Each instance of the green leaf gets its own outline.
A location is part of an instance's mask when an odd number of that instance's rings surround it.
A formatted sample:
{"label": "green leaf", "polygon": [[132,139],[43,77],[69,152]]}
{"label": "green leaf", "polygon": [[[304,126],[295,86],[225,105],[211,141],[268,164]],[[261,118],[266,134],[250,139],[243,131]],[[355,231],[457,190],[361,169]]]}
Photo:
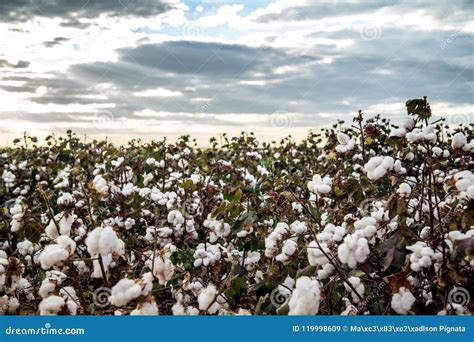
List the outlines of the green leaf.
{"label": "green leaf", "polygon": [[31,220],[27,221],[24,226],[24,236],[25,238],[33,243],[38,243],[44,230],[40,223],[39,223],[35,220]]}

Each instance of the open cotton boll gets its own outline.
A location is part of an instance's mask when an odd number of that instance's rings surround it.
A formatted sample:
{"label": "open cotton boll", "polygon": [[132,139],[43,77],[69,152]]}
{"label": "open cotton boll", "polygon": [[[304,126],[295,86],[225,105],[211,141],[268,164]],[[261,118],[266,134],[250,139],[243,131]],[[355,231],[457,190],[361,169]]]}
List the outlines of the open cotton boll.
{"label": "open cotton boll", "polygon": [[410,195],[412,190],[409,184],[405,183],[401,183],[397,191],[397,193],[401,195],[402,196],[406,196]]}
{"label": "open cotton boll", "polygon": [[174,274],[175,268],[173,264],[170,259],[158,251],[155,253],[154,262],[153,259],[153,254],[150,258],[146,263],[149,268],[152,269],[152,273],[154,277],[158,278],[160,285],[164,285],[167,281],[171,280]]}
{"label": "open cotton boll", "polygon": [[184,219],[184,218],[180,211],[174,210],[173,210],[168,213],[168,218],[167,216],[168,223],[172,224],[173,226],[177,226],[183,224],[185,220]]}
{"label": "open cotton boll", "polygon": [[410,266],[413,271],[417,272],[423,269],[429,267],[432,263],[432,258],[436,257],[432,248],[428,246],[425,242],[418,241],[413,245],[408,246],[405,248],[413,252],[410,254],[409,259],[411,264]]}
{"label": "open cotton boll", "polygon": [[209,241],[212,243],[216,242],[219,238],[224,238],[228,236],[231,232],[231,226],[227,223],[223,221],[219,220],[212,219],[210,215],[209,215],[207,219],[203,222],[203,226],[210,229],[211,231],[211,235]]}
{"label": "open cotton boll", "polygon": [[93,186],[96,191],[102,195],[106,195],[108,192],[109,188],[107,184],[107,181],[101,176],[103,175],[96,175],[94,179],[93,180]]}
{"label": "open cotton boll", "polygon": [[69,258],[69,256],[73,254],[76,248],[76,244],[73,240],[66,236],[59,236],[56,241],[56,244],[48,245],[46,246],[39,256],[39,260],[41,267],[45,270],[49,269],[54,266],[60,265]]}
{"label": "open cotton boll", "polygon": [[11,232],[16,232],[20,230],[23,224],[22,225],[23,213],[23,208],[20,204],[16,204],[11,208],[10,209],[10,213],[12,216],[11,226],[10,228]]}
{"label": "open cotton boll", "polygon": [[222,246],[218,244],[215,245],[200,243],[196,248],[194,255],[193,255],[195,260],[194,265],[195,267],[212,265],[221,259],[222,255],[221,250]]}
{"label": "open cotton boll", "polygon": [[337,139],[339,143],[335,148],[337,152],[341,153],[345,153],[353,149],[355,145],[355,140],[350,138],[347,134],[340,132],[337,135]]}
{"label": "open cotton boll", "polygon": [[348,279],[351,284],[355,289],[357,293],[357,294],[352,290],[348,284],[344,283],[344,288],[345,286],[346,291],[350,292],[352,298],[356,303],[359,302],[359,297],[356,295],[359,294],[362,298],[364,295],[365,288],[359,277],[355,277],[353,276]]}
{"label": "open cotton boll", "polygon": [[297,278],[295,288],[292,293],[290,299],[288,303],[289,307],[289,315],[315,315],[319,312],[320,298],[320,286],[319,282],[314,278],[304,277]]}
{"label": "open cotton boll", "polygon": [[288,239],[284,241],[282,248],[282,252],[276,256],[275,260],[282,262],[287,262],[290,258],[296,251],[297,247],[297,243],[291,239]]}
{"label": "open cotton boll", "polygon": [[332,179],[326,175],[323,179],[319,174],[315,174],[312,179],[312,181],[308,182],[307,188],[308,186],[309,191],[313,192],[317,194],[326,194],[331,192]]}
{"label": "open cotton boll", "polygon": [[389,156],[385,157],[377,156],[372,158],[364,165],[364,169],[367,174],[367,177],[372,180],[377,180],[384,177],[387,172],[393,170],[397,172],[402,172],[401,163],[398,159],[395,163],[393,158]]}
{"label": "open cotton boll", "polygon": [[63,311],[65,304],[65,299],[59,296],[53,295],[44,299],[40,302],[39,307],[40,315],[56,315]]}
{"label": "open cotton boll", "polygon": [[51,219],[45,229],[45,232],[50,239],[56,239],[60,235],[70,236],[71,228],[76,218],[76,216],[71,213],[66,214],[65,212],[61,214],[54,215],[54,219],[55,220]]}
{"label": "open cotton boll", "polygon": [[300,235],[306,233],[307,229],[306,224],[305,222],[301,222],[297,220],[290,225],[290,230],[295,234]]}
{"label": "open cotton boll", "polygon": [[290,228],[287,224],[283,222],[279,222],[274,229],[265,240],[265,255],[270,258],[274,257],[278,253],[279,245],[284,238],[285,235],[289,234]]}
{"label": "open cotton boll", "polygon": [[408,314],[411,309],[412,306],[415,301],[415,297],[413,295],[409,290],[404,287],[400,287],[399,292],[394,294],[392,297],[391,304],[391,308],[397,313],[401,315],[405,315]]}
{"label": "open cotton boll", "polygon": [[365,237],[370,239],[377,231],[377,220],[373,217],[365,217],[361,219],[354,222],[354,228],[356,229],[356,233],[360,236]]}
{"label": "open cotton boll", "polygon": [[147,299],[147,301],[138,304],[136,309],[132,310],[130,314],[131,315],[159,315],[159,310],[155,300],[152,297]]}
{"label": "open cotton boll", "polygon": [[135,190],[135,187],[133,183],[127,183],[123,188],[121,192],[126,197],[130,196]]}
{"label": "open cotton boll", "polygon": [[361,263],[365,261],[370,253],[368,245],[368,241],[364,238],[360,237],[356,234],[350,234],[345,237],[342,244],[338,248],[338,255],[339,259],[342,263],[346,264],[351,268],[356,268],[357,263]]}
{"label": "open cotton boll", "polygon": [[196,308],[192,306],[184,306],[181,302],[177,301],[172,307],[172,314],[176,316],[184,316],[199,315],[199,310]]}
{"label": "open cotton boll", "polygon": [[467,139],[465,135],[461,132],[457,132],[452,138],[452,140],[451,145],[453,149],[459,148],[463,148],[467,143]]}
{"label": "open cotton boll", "polygon": [[316,241],[312,241],[308,246],[307,251],[308,261],[311,266],[323,266],[330,262],[324,254],[329,255],[330,251],[326,244],[327,243],[320,243],[321,247],[323,251],[318,246]]}
{"label": "open cotton boll", "polygon": [[111,291],[111,295],[109,299],[111,304],[119,307],[126,305],[131,301],[141,296],[142,294],[142,286],[137,282],[131,279],[126,278],[121,280],[115,285],[114,285]]}
{"label": "open cotton boll", "polygon": [[85,241],[88,251],[92,256],[99,255],[97,254],[104,255],[115,253],[122,256],[123,250],[124,245],[123,241],[118,238],[116,233],[111,226],[105,227],[96,227],[93,231],[89,233]]}
{"label": "open cotton boll", "polygon": [[219,309],[223,308],[225,303],[225,299],[220,295],[219,296],[216,288],[214,284],[209,284],[208,286],[202,289],[198,297],[199,310],[206,312],[210,314],[215,314]]}

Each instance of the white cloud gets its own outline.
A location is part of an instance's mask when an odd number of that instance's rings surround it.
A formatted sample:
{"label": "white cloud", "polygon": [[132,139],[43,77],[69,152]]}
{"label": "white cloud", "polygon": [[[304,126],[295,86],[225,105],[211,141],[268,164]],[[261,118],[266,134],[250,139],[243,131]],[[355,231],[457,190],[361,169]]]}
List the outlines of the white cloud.
{"label": "white cloud", "polygon": [[183,94],[179,91],[174,91],[168,90],[164,88],[159,88],[155,89],[151,89],[143,91],[138,92],[134,92],[133,95],[137,97],[171,97],[182,96]]}

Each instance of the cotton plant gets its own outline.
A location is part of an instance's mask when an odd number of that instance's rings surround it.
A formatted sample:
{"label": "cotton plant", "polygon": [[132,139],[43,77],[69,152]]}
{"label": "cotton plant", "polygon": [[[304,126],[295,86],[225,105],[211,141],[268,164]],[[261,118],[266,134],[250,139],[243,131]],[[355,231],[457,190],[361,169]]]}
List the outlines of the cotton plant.
{"label": "cotton plant", "polygon": [[[119,148],[105,141],[85,142],[70,132],[64,137],[49,137],[45,145],[25,145],[22,140],[12,147],[0,148],[0,314],[14,314],[20,312],[52,314],[188,315],[359,314],[469,314],[474,309],[471,304],[451,305],[445,301],[451,288],[469,288],[469,275],[474,264],[469,248],[473,236],[469,215],[473,199],[472,155],[474,134],[470,125],[448,126],[437,123],[423,98],[407,103],[408,116],[393,124],[378,115],[371,117],[359,111],[350,125],[342,122],[310,133],[302,141],[286,138],[278,142],[258,141],[252,134],[226,135],[211,141],[209,148],[199,147],[188,137],[167,141],[135,142]],[[99,309],[93,300],[95,291],[102,288],[112,291],[106,306]],[[277,307],[271,293],[283,293],[284,303]]]}

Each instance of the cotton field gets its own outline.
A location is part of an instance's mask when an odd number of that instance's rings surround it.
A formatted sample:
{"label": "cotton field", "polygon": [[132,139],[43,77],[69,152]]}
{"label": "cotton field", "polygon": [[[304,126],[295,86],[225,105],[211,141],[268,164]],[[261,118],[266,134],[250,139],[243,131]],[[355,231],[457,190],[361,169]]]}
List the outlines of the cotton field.
{"label": "cotton field", "polygon": [[114,146],[105,140],[85,143],[70,131],[66,136],[51,136],[41,142],[27,134],[15,141],[15,147],[0,149],[0,312],[4,314],[43,315],[467,315],[473,310],[471,299],[474,276],[474,176],[473,171],[474,133],[472,125],[453,126],[433,115],[425,98],[407,101],[407,115],[398,126],[379,116],[369,117],[359,110],[351,121],[313,132],[298,144],[289,137],[278,142],[259,142],[251,132],[235,137],[222,136],[211,140],[208,147],[198,147],[190,137],[184,136],[173,144],[159,138],[151,144],[133,140],[125,147]]}

